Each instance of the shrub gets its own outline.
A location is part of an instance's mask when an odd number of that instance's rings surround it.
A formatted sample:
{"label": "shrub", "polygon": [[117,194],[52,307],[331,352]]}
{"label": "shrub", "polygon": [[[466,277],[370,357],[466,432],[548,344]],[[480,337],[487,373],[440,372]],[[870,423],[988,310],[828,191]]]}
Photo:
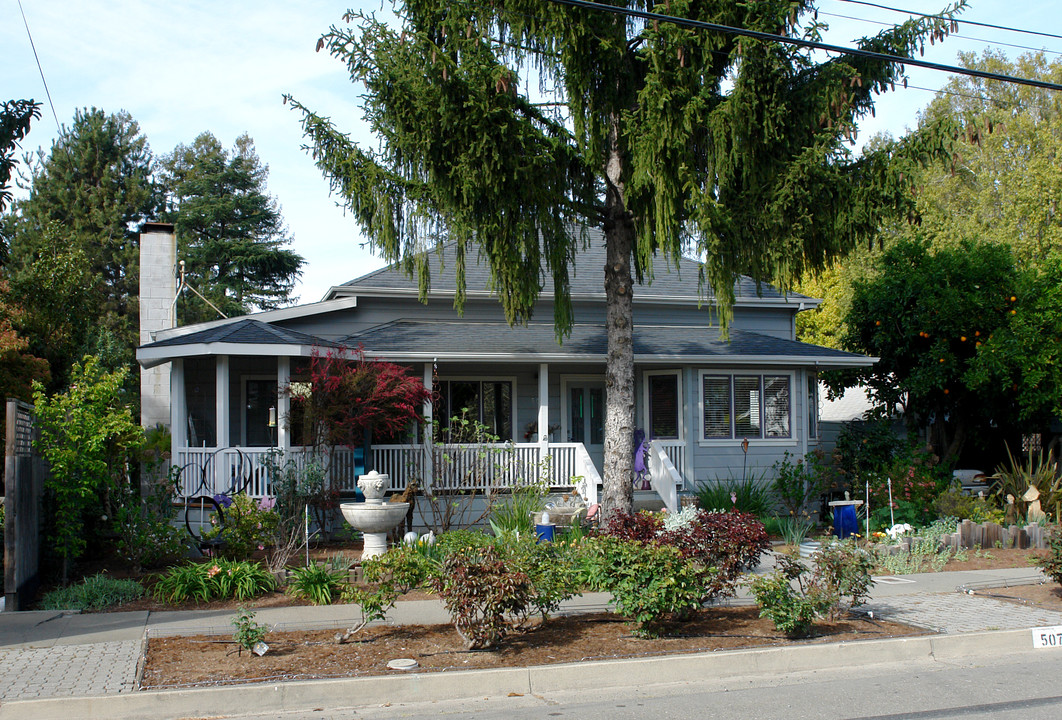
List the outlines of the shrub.
{"label": "shrub", "polygon": [[665,621],[676,615],[681,616],[698,607],[704,594],[705,578],[714,574],[711,569],[698,566],[683,557],[677,548],[666,545],[609,537],[589,539],[582,547],[582,578],[591,589],[610,593],[618,613],[630,619],[635,625],[634,634],[650,637],[659,635]]}
{"label": "shrub", "polygon": [[62,609],[83,610],[98,610],[132,601],[144,596],[144,588],[135,580],[111,578],[101,573],[86,578],[80,583],[51,591],[44,595],[38,605],[40,610],[57,610]]}
{"label": "shrub", "polygon": [[431,572],[439,566],[430,546],[424,543],[413,545],[403,545],[392,548],[383,554],[366,560],[362,563],[362,576],[367,586],[349,585],[343,589],[341,601],[358,604],[361,614],[361,623],[335,635],[338,642],[345,642],[371,621],[386,620],[386,614],[394,605],[398,597],[428,582]]}
{"label": "shrub", "polygon": [[493,507],[488,520],[495,536],[512,535],[527,537],[533,537],[534,533],[532,514],[543,509],[548,487],[545,483],[537,482],[514,487],[507,498]]}
{"label": "shrub", "polygon": [[870,575],[871,563],[868,556],[851,541],[824,543],[813,571],[797,559],[789,556],[778,556],[778,568],[773,573],[755,578],[749,585],[761,609],[760,615],[771,619],[777,629],[791,636],[807,635],[816,617],[835,619],[852,608],[865,602],[873,582]]}
{"label": "shrub", "polygon": [[661,517],[652,513],[618,514],[613,517],[602,532],[603,536],[629,541],[671,546],[677,549],[682,557],[714,572],[704,586],[704,600],[733,595],[740,575],[758,565],[760,557],[770,544],[763,523],[750,514],[737,511],[725,512],[710,512],[701,510],[688,522],[672,530],[665,530]]}
{"label": "shrub", "polygon": [[253,651],[256,645],[263,640],[269,632],[268,628],[255,621],[255,613],[241,607],[231,624],[236,628],[233,637],[238,646],[238,654],[242,655],[243,650]]}
{"label": "shrub", "polygon": [[834,479],[826,466],[823,453],[819,451],[805,455],[802,459],[791,461],[790,454],[787,450],[781,461],[776,462],[773,466],[775,477],[773,484],[774,491],[790,516],[797,516],[804,512],[808,505],[821,496],[833,484]]}
{"label": "shrub", "polygon": [[315,562],[306,567],[293,568],[289,579],[287,592],[294,597],[307,599],[314,605],[325,605],[330,604],[341,595],[343,587],[346,583],[347,574],[346,570],[340,570],[325,564]]}
{"label": "shrub", "polygon": [[524,614],[532,596],[532,583],[526,573],[510,569],[503,554],[494,546],[456,550],[445,558],[439,571],[432,579],[432,587],[439,594],[452,618],[455,628],[470,650],[494,646],[506,635],[510,628],[507,616]]}
{"label": "shrub", "polygon": [[228,561],[220,559],[213,562],[189,563],[175,567],[162,574],[154,586],[154,594],[157,599],[173,604],[192,600],[196,602],[208,602],[215,599],[227,599],[246,600],[275,590],[277,586],[276,578],[260,564],[243,561]]}
{"label": "shrub", "polygon": [[[886,517],[894,517],[896,523],[907,523],[918,526],[926,524],[934,519],[933,502],[947,484],[942,468],[938,465],[936,457],[928,450],[910,447],[904,452],[898,453],[891,462],[863,475],[863,480],[869,483],[871,507],[878,510],[872,510],[872,519],[883,525]],[[889,515],[889,482],[891,478],[892,516]]]}
{"label": "shrub", "polygon": [[760,617],[768,617],[777,629],[789,636],[797,637],[807,635],[819,611],[817,600],[792,586],[790,577],[786,573],[777,571],[770,574],[756,577],[751,584],[751,590],[760,608]]}
{"label": "shrub", "polygon": [[1004,520],[1004,513],[988,498],[968,495],[963,492],[960,484],[953,484],[933,501],[933,507],[938,516],[964,519],[968,519],[975,523],[988,522],[1003,524]]}
{"label": "shrub", "polygon": [[238,493],[232,497],[232,502],[225,511],[225,518],[223,526],[216,514],[211,516],[211,522],[213,527],[203,532],[203,539],[207,541],[219,539],[223,541],[218,551],[221,556],[233,560],[248,560],[256,549],[263,549],[274,542],[280,519],[279,515],[272,509],[272,501],[265,499],[257,501],[244,493]]}
{"label": "shrub", "polygon": [[116,494],[117,506],[114,513],[115,521],[114,526],[118,536],[118,553],[137,573],[144,567],[156,567],[181,557],[186,553],[185,532],[173,523],[176,514],[174,504],[178,468],[173,468],[163,478],[151,477],[142,496],[133,491],[127,484]]}
{"label": "shrub", "polygon": [[1050,536],[1049,550],[1047,557],[1041,557],[1036,559],[1036,563],[1043,569],[1044,573],[1057,583],[1062,584],[1062,526],[1057,525],[1052,528]]}
{"label": "shrub", "polygon": [[558,542],[536,543],[528,537],[507,546],[506,550],[512,567],[526,574],[531,584],[531,591],[526,610],[528,615],[537,613],[545,620],[558,609],[561,603],[575,596],[580,591],[576,559],[580,547],[576,544],[563,544]]}

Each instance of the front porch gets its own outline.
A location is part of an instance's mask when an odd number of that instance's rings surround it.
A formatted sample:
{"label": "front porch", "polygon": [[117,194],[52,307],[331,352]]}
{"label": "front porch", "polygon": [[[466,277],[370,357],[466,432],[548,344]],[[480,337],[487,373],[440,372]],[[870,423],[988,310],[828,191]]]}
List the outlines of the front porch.
{"label": "front porch", "polygon": [[[556,374],[547,363],[510,366],[500,375],[469,364],[447,368],[434,361],[417,368],[424,383],[434,388],[436,401],[422,409],[429,428],[434,417],[443,428],[454,413],[472,411],[473,418],[503,440],[495,443],[464,444],[441,442],[424,430],[422,436],[403,443],[376,444],[366,437],[367,450],[340,448],[317,452],[331,489],[352,498],[358,476],[371,468],[390,476],[391,492],[402,492],[413,479],[428,493],[504,491],[530,482],[543,481],[553,493],[578,492],[590,505],[597,501],[602,478],[604,386],[596,367]],[[173,465],[179,470],[179,493],[185,500],[244,492],[256,498],[273,494],[271,473],[278,461],[302,467],[314,456],[314,449],[302,446],[298,425],[290,420],[291,386],[302,378],[304,359],[298,356],[222,355],[174,358],[171,376],[172,397],[171,416]],[[676,510],[689,457],[684,439],[667,437],[650,440],[646,465],[651,486],[669,509]],[[682,407],[675,396],[667,405]]]}

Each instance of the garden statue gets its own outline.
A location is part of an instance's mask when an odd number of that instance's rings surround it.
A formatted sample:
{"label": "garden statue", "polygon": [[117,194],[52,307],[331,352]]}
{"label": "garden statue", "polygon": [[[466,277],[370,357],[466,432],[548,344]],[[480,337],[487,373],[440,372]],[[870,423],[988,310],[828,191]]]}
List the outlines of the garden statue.
{"label": "garden statue", "polygon": [[1005,524],[1008,526],[1016,524],[1017,520],[1017,514],[1015,504],[1015,497],[1011,494],[1007,493],[1006,497]]}
{"label": "garden statue", "polygon": [[1028,491],[1022,496],[1022,500],[1029,503],[1027,514],[1027,522],[1031,524],[1046,521],[1046,515],[1041,507],[1039,491],[1035,485],[1030,485]]}

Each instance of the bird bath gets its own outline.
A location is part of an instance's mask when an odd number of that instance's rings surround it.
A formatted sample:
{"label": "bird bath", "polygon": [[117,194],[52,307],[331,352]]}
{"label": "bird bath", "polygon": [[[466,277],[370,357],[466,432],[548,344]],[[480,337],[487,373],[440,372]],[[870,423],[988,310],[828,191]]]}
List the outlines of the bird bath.
{"label": "bird bath", "polygon": [[363,534],[364,542],[362,556],[362,560],[383,554],[387,549],[387,534],[404,519],[410,506],[409,502],[384,502],[383,497],[389,482],[389,476],[372,471],[359,477],[358,485],[366,497],[365,502],[341,503],[340,508],[345,521]]}

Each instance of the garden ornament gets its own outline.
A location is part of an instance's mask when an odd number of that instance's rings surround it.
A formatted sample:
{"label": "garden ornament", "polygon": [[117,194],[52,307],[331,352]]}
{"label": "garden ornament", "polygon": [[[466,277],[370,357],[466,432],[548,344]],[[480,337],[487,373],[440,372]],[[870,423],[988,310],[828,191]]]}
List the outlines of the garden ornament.
{"label": "garden ornament", "polygon": [[1038,489],[1035,485],[1030,485],[1027,491],[1022,497],[1023,501],[1028,502],[1027,519],[1028,523],[1036,523],[1046,520],[1046,513],[1042,510],[1040,500],[1040,493]]}
{"label": "garden ornament", "polygon": [[1015,497],[1011,494],[1007,494],[1006,497],[1005,524],[1012,525],[1017,522],[1017,516],[1015,504]]}

